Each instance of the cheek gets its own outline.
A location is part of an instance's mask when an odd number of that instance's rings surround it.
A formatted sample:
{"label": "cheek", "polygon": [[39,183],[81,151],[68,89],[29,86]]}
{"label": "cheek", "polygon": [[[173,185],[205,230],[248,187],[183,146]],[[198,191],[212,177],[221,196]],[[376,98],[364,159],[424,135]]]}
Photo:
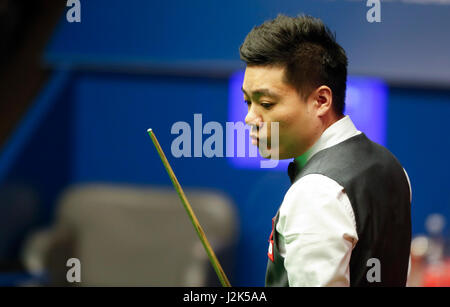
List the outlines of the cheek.
{"label": "cheek", "polygon": [[298,124],[299,126],[298,119],[294,116],[285,116],[283,119],[278,121],[278,136],[275,131],[273,131],[269,124],[268,137],[272,142],[273,138],[278,138],[278,145],[283,152],[286,149],[291,148],[294,144],[298,142]]}
{"label": "cheek", "polygon": [[280,139],[287,139],[296,138],[301,131],[301,127],[304,120],[304,115],[297,105],[295,108],[289,105],[286,105],[279,108],[276,113],[274,111],[271,115],[270,118],[266,118],[267,122],[267,128],[268,136],[272,135],[271,127],[271,123],[278,122],[278,132]]}
{"label": "cheek", "polygon": [[279,122],[279,134],[282,135],[287,136],[291,134],[296,134],[298,131],[301,121],[301,117],[297,114],[292,114],[292,113],[282,118],[284,119]]}

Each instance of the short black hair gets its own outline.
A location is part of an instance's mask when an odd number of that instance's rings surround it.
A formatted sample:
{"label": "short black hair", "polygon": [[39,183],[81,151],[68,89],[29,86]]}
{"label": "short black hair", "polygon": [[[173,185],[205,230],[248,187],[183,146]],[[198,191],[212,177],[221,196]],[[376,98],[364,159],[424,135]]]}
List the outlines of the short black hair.
{"label": "short black hair", "polygon": [[327,85],[332,90],[333,98],[333,108],[337,115],[342,115],[344,111],[348,61],[345,51],[336,41],[336,37],[331,31],[320,19],[305,15],[300,15],[296,17],[290,17],[280,14],[275,19],[267,21],[251,30],[240,47],[240,58],[250,66],[264,66],[269,65],[282,66],[286,68],[285,81],[297,89],[304,99],[316,88],[322,85]]}

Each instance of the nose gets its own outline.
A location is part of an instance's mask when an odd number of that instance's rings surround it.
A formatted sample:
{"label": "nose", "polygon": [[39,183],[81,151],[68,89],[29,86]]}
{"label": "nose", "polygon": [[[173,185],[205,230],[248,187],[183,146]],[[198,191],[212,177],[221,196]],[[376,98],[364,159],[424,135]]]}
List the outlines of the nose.
{"label": "nose", "polygon": [[255,112],[255,108],[251,105],[245,118],[245,123],[250,126],[255,126],[256,129],[259,128],[262,122],[262,119],[260,115]]}

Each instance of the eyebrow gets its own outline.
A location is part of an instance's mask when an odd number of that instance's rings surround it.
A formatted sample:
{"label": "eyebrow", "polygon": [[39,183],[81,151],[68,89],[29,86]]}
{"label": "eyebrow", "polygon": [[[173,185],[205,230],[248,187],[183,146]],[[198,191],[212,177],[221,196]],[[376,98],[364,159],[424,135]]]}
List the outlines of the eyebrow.
{"label": "eyebrow", "polygon": [[242,87],[241,89],[246,95],[251,97],[255,99],[256,100],[258,100],[261,96],[268,97],[275,99],[279,99],[280,97],[280,95],[276,93],[265,88],[257,89],[251,93],[251,95],[248,94]]}

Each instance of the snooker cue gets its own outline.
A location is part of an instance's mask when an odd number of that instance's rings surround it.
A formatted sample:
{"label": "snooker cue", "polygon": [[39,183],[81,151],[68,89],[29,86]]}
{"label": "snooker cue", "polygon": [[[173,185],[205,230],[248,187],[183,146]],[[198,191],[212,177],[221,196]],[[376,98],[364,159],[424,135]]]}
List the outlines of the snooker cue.
{"label": "snooker cue", "polygon": [[197,233],[200,240],[204,247],[212,265],[223,287],[231,287],[230,283],[207,239],[205,234],[194,213],[191,206],[184,193],[182,188],[177,179],[154,133],[150,127],[147,131],[153,143],[157,150],[159,155],[174,186],[180,198]]}

